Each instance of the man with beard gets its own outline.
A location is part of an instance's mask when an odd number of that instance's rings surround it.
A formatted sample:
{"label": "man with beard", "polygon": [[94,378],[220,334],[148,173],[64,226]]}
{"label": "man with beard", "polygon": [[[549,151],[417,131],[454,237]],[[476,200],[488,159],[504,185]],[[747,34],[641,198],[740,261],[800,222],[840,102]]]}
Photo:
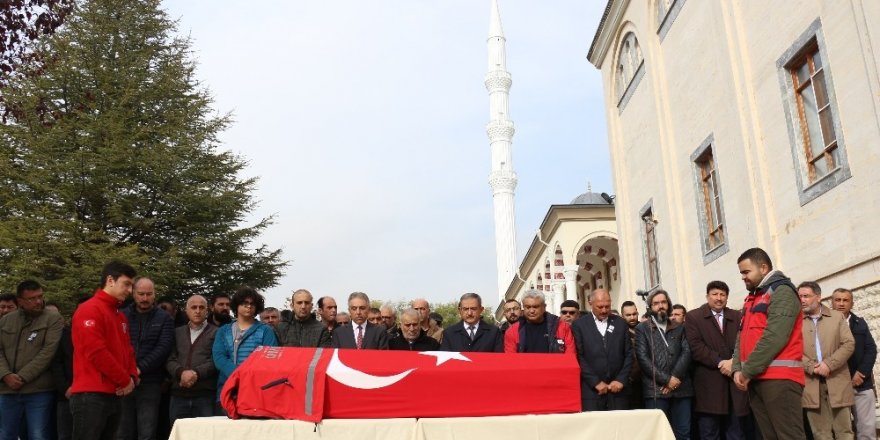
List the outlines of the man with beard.
{"label": "man with beard", "polygon": [[583,319],[578,319],[572,326],[581,373],[582,407],[584,411],[624,410],[628,408],[625,390],[633,360],[629,333],[623,330],[627,327],[623,318],[610,314],[611,297],[606,289],[597,289],[590,294],[589,301],[592,312]]}
{"label": "man with beard", "polygon": [[316,318],[312,312],[312,295],[308,290],[300,289],[293,294],[291,303],[294,315],[292,320],[283,322],[277,326],[277,333],[280,346],[295,347],[329,347],[331,343],[329,332]]}
{"label": "man with beard", "polygon": [[501,325],[500,329],[503,335],[509,327],[514,323],[517,322],[522,314],[522,309],[519,302],[515,299],[509,299],[504,303],[503,312],[505,318],[505,322]]}
{"label": "man with beard", "polygon": [[779,439],[801,440],[805,438],[801,402],[805,380],[805,375],[802,362],[804,346],[802,331],[802,310],[794,284],[780,271],[774,270],[769,255],[761,248],[751,248],[738,257],[738,269],[749,293],[744,303],[743,314],[732,366],[734,383],[742,390],[748,390],[751,408],[763,437],[768,440]]}
{"label": "man with beard", "polygon": [[420,327],[420,313],[411,308],[401,312],[401,334],[393,339],[389,340],[389,349],[394,350],[427,351],[434,351],[440,348],[440,343],[428,336]]}
{"label": "man with beard", "polygon": [[63,320],[59,313],[44,309],[43,288],[37,281],[27,280],[17,285],[18,310],[10,313],[0,319],[0,389],[0,410],[2,414],[0,425],[0,438],[15,439],[19,437],[22,419],[26,422],[28,439],[49,439],[51,430],[50,422],[54,400],[54,386],[50,366],[61,338]]}
{"label": "man with beard", "polygon": [[622,317],[626,323],[632,349],[632,354],[633,360],[628,385],[629,399],[628,403],[629,409],[639,409],[643,408],[644,402],[642,391],[641,370],[636,356],[635,343],[635,329],[640,321],[640,317],[638,309],[634,302],[629,300],[622,303],[621,308]]}
{"label": "man with beard", "polygon": [[636,328],[636,348],[637,356],[642,372],[643,391],[646,409],[661,409],[665,414],[677,439],[690,439],[692,397],[694,392],[689,373],[691,356],[689,346],[686,339],[684,326],[670,320],[668,315],[671,303],[667,291],[658,290],[647,297],[650,308],[648,320],[639,324]]}
{"label": "man with beard", "polygon": [[745,439],[745,422],[749,413],[747,393],[737,388],[731,378],[732,356],[736,341],[737,328],[741,318],[740,313],[727,307],[729,288],[723,281],[711,281],[706,288],[707,303],[688,313],[685,322],[686,335],[694,362],[694,387],[701,392],[695,395],[695,410],[700,438],[706,440],[716,440],[720,439],[735,440]]}
{"label": "man with beard", "polygon": [[229,295],[225,293],[217,293],[211,299],[210,304],[211,310],[208,319],[209,322],[218,328],[225,324],[232,322],[230,303],[231,299]]}

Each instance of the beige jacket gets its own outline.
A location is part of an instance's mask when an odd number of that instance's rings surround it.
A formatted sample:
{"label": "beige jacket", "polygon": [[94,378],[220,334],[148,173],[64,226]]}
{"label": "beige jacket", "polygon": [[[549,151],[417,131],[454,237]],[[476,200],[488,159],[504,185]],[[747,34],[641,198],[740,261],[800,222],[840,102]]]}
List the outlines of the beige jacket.
{"label": "beige jacket", "polygon": [[18,391],[14,391],[0,380],[0,394],[20,393],[25,394],[55,390],[50,367],[61,337],[63,325],[63,319],[56,311],[45,309],[37,317],[30,317],[21,310],[9,313],[0,320],[0,377],[13,373],[17,374],[26,382]]}
{"label": "beige jacket", "polygon": [[[829,397],[832,408],[852,406],[854,401],[854,396],[847,361],[852,354],[855,346],[855,341],[847,322],[841,313],[820,305],[820,311],[821,315],[818,321],[819,340],[824,362],[829,368],[831,372],[826,381],[828,387]],[[820,407],[819,388],[821,376],[813,374],[814,367],[818,364],[813,319],[805,315],[802,330],[804,342],[803,363],[806,375],[806,382],[802,399],[802,407],[815,409]]]}

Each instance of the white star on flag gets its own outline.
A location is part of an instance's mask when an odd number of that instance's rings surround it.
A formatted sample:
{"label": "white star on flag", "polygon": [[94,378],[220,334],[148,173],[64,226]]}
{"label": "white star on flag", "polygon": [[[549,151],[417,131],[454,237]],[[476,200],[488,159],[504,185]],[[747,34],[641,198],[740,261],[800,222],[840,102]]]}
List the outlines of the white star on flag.
{"label": "white star on flag", "polygon": [[435,356],[437,359],[436,365],[439,366],[447,361],[452,359],[470,362],[471,360],[463,355],[459,352],[449,352],[437,351],[435,352],[419,352],[419,354],[431,356]]}

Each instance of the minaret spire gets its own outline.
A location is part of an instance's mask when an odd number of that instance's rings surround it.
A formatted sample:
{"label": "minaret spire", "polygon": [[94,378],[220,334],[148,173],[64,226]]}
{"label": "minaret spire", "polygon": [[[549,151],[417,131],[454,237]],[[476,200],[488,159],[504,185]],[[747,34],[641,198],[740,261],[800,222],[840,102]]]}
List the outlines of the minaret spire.
{"label": "minaret spire", "polygon": [[515,220],[514,215],[514,193],[517,183],[517,177],[512,166],[512,138],[514,134],[514,126],[509,115],[509,93],[512,83],[511,76],[506,69],[506,40],[503,33],[498,4],[498,0],[491,0],[490,29],[488,40],[488,72],[485,78],[485,85],[489,94],[490,106],[490,120],[486,128],[490,144],[492,162],[489,182],[493,196],[496,248],[498,291],[499,300],[503,302],[506,291],[515,274],[516,260]]}

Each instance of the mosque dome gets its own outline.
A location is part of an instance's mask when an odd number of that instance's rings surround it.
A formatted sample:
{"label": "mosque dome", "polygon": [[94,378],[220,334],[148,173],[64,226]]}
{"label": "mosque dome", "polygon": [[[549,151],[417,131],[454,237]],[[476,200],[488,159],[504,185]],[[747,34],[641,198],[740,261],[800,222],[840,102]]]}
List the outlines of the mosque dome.
{"label": "mosque dome", "polygon": [[571,204],[596,205],[609,205],[610,203],[603,198],[601,194],[593,192],[588,191],[578,196],[572,200]]}

